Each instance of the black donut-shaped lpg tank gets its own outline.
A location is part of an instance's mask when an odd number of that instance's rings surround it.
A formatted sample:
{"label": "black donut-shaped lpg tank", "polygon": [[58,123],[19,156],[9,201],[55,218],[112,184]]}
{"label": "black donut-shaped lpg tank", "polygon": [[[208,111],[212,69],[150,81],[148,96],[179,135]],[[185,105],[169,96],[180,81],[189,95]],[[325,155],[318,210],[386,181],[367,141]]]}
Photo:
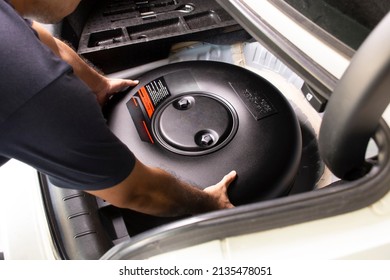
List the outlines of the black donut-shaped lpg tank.
{"label": "black donut-shaped lpg tank", "polygon": [[159,167],[175,174],[180,178],[202,189],[216,183],[231,170],[237,170],[238,177],[228,190],[229,198],[235,206],[282,196],[288,193],[293,183],[298,169],[301,156],[301,134],[299,124],[294,112],[287,100],[275,87],[259,75],[240,67],[225,63],[205,61],[192,61],[172,64],[155,69],[139,77],[140,83],[127,94],[116,104],[109,117],[108,122],[110,128],[133,152],[145,164]]}

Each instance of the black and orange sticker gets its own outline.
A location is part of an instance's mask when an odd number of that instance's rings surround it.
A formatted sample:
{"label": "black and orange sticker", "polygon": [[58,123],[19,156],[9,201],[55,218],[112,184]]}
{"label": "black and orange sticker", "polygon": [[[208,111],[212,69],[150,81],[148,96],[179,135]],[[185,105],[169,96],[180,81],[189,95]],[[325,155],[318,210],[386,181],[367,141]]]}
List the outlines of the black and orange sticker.
{"label": "black and orange sticker", "polygon": [[151,119],[156,108],[159,104],[171,95],[168,88],[166,83],[163,77],[161,77],[152,81],[147,84],[139,89],[137,93],[140,98],[149,119]]}
{"label": "black and orange sticker", "polygon": [[135,95],[131,98],[127,104],[128,109],[130,113],[141,140],[152,143],[154,143],[153,137],[150,132],[151,130],[150,126],[151,120],[155,111],[160,104],[171,95],[166,83],[163,77],[159,77],[161,78],[156,79],[141,87]]}

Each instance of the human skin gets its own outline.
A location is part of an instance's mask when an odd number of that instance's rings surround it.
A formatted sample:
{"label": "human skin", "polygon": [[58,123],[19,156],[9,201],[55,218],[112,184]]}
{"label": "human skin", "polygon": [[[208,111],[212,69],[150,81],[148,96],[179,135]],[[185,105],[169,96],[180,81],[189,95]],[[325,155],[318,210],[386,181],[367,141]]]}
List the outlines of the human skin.
{"label": "human skin", "polygon": [[[103,189],[87,191],[91,194],[101,198],[119,207],[131,209],[144,213],[159,216],[169,216],[190,215],[235,207],[230,203],[227,193],[227,188],[235,179],[237,175],[235,171],[231,171],[219,182],[202,190],[183,181],[162,169],[148,166],[136,159],[134,168],[123,181],[116,185]],[[138,81],[117,79],[109,79],[91,67],[70,47],[59,39],[55,38],[40,25],[37,21],[45,23],[55,23],[75,10],[81,0],[12,0],[11,3],[18,12],[24,17],[34,19],[32,26],[36,31],[42,43],[49,47],[55,54],[72,66],[75,74],[88,85],[95,94],[98,103],[103,106],[111,95],[126,87],[137,85]]]}

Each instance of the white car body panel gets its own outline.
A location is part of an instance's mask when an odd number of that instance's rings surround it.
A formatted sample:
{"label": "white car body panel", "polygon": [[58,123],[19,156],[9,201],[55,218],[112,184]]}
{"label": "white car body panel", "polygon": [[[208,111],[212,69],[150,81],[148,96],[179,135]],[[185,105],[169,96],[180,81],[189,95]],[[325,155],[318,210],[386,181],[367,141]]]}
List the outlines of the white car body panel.
{"label": "white car body panel", "polygon": [[6,260],[21,260],[32,259],[36,260],[49,259],[55,259],[55,250],[53,250],[52,240],[48,226],[41,196],[37,171],[29,166],[16,160],[11,160],[0,168],[0,182],[1,180],[0,195],[2,198],[2,203],[0,203],[0,252],[3,252]]}
{"label": "white car body panel", "polygon": [[325,44],[315,36],[306,30],[268,1],[248,0],[240,0],[243,4],[248,6],[257,13],[257,17],[262,18],[278,32],[299,49],[305,53],[330,73],[337,78],[340,79],[349,64],[349,59],[338,52],[330,46]]}
{"label": "white car body panel", "polygon": [[157,260],[167,260],[171,259],[192,260],[200,259],[205,260],[225,260],[262,259],[275,260],[279,259],[306,260],[353,259],[367,260],[390,259],[390,193],[378,202],[369,207],[351,213],[329,218],[262,232],[219,240],[163,254],[150,259]]}

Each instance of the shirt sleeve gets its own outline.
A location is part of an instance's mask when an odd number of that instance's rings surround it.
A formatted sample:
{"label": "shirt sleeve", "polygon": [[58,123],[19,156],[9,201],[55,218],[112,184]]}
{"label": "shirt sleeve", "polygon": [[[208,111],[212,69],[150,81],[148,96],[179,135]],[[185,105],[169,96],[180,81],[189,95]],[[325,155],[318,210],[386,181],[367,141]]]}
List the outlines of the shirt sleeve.
{"label": "shirt sleeve", "polygon": [[7,120],[0,125],[0,155],[9,158],[15,158],[32,166],[42,173],[49,175],[52,183],[60,187],[85,190],[95,190],[111,187],[123,181],[131,172],[135,163],[135,158],[133,154],[110,130],[107,125],[95,96],[86,85],[71,72],[61,76],[43,89],[26,103]]}

